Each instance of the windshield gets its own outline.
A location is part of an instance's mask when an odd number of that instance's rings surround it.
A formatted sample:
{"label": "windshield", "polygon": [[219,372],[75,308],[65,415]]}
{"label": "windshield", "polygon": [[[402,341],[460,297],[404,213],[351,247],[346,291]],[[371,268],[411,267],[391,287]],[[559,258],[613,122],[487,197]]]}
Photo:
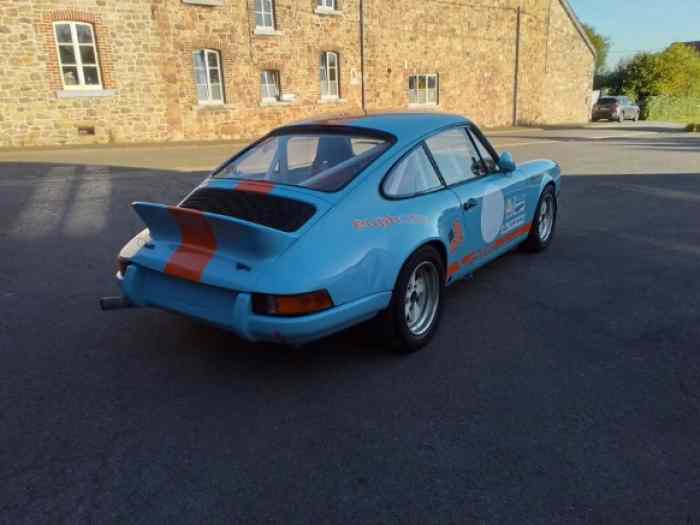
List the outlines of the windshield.
{"label": "windshield", "polygon": [[611,97],[604,97],[600,99],[598,103],[602,105],[610,104],[614,104],[619,102],[618,99]]}
{"label": "windshield", "polygon": [[269,137],[233,160],[212,176],[219,178],[232,178],[270,182],[303,187],[326,192],[335,192],[347,184],[392,144],[386,140],[381,138],[345,133],[328,132],[324,133],[296,133],[276,135]]}

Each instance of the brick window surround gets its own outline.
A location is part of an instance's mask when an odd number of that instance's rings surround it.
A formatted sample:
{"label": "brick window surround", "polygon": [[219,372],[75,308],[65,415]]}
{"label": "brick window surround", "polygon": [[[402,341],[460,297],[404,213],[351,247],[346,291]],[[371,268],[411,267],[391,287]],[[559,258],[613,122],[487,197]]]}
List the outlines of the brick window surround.
{"label": "brick window surround", "polygon": [[47,64],[50,89],[54,91],[64,90],[58,59],[58,52],[54,32],[53,22],[68,21],[88,23],[92,25],[97,50],[103,90],[114,89],[112,56],[107,29],[100,17],[89,12],[76,9],[66,9],[68,10],[53,11],[44,15],[38,24],[38,34],[43,35],[45,51],[47,55]]}

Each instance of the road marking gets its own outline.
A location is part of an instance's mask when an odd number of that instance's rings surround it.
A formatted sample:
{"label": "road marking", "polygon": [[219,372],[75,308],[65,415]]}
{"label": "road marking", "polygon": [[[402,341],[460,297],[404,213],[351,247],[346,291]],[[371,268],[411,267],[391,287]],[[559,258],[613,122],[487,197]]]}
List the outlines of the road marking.
{"label": "road marking", "polygon": [[534,141],[526,142],[502,143],[495,144],[500,148],[505,147],[514,147],[531,145],[548,144],[564,142],[560,140],[538,140]]}
{"label": "road marking", "polygon": [[594,136],[586,137],[582,137],[585,139],[589,139],[593,141],[599,140],[614,139],[634,138],[647,137],[653,138],[658,136],[660,134],[653,132],[634,132],[636,133],[613,134]]}

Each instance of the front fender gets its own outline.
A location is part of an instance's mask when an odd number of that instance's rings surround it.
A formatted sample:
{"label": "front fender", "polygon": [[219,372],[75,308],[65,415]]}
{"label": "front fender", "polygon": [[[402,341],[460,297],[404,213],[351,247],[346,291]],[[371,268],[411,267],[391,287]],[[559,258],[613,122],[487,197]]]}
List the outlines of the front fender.
{"label": "front fender", "polygon": [[548,184],[553,183],[555,187],[555,194],[558,196],[560,192],[561,180],[561,172],[559,164],[551,161],[547,161],[547,165],[543,167],[543,171],[538,194],[538,199]]}

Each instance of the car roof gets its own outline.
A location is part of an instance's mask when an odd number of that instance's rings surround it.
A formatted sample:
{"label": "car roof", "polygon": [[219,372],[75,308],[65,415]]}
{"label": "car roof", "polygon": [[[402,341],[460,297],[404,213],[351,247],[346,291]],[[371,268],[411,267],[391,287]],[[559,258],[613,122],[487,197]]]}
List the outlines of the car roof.
{"label": "car roof", "polygon": [[297,122],[292,126],[311,126],[315,127],[332,126],[339,126],[366,129],[389,133],[401,141],[408,141],[417,139],[432,132],[452,125],[471,124],[469,120],[462,116],[453,114],[425,112],[401,112],[397,113],[383,113],[353,116],[324,117]]}

